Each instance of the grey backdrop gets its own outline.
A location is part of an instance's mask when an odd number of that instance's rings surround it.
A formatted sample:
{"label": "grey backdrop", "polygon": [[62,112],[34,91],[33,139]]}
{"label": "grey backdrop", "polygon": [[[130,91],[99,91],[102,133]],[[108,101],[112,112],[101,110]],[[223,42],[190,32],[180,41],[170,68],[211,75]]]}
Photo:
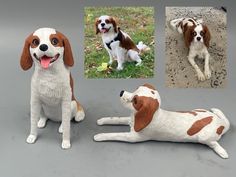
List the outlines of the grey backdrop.
{"label": "grey backdrop", "polygon": [[[65,1],[29,0],[15,1],[10,0],[0,3],[0,83],[0,177],[7,177],[46,177],[61,176],[103,177],[134,176],[139,177],[143,176],[182,177],[217,177],[224,176],[231,177],[235,176],[236,151],[235,130],[236,119],[235,115],[236,85],[235,52],[236,37],[235,32],[236,1],[216,0],[177,0],[156,1],[152,0],[115,0],[109,1],[101,0]],[[83,28],[83,10],[84,6],[155,6],[156,30],[156,63],[155,77],[151,79],[114,79],[100,80],[85,79],[83,73]],[[99,117],[111,115],[127,115],[128,111],[121,106],[118,96],[121,89],[131,90],[146,82],[151,83],[157,87],[162,97],[162,108],[177,110],[185,110],[202,107],[206,108],[217,107],[222,109],[231,122],[231,130],[219,141],[227,150],[230,156],[229,160],[223,160],[207,147],[200,145],[157,142],[149,142],[133,144],[114,142],[107,142],[97,143],[93,141],[93,135],[99,132],[128,131],[127,127],[108,126],[98,127],[95,122]],[[38,141],[32,145],[26,144],[25,140],[29,132],[29,122],[30,81],[32,70],[23,73],[19,65],[19,60],[24,41],[27,35],[36,29],[45,26],[53,27],[64,33],[70,39],[76,64],[71,71],[75,80],[75,94],[86,109],[86,119],[80,123],[72,123],[72,147],[69,151],[60,149],[61,137],[57,132],[59,124],[50,122],[44,130],[40,131]],[[164,87],[165,63],[165,6],[219,6],[224,5],[228,7],[228,84],[226,89],[169,89]]]}

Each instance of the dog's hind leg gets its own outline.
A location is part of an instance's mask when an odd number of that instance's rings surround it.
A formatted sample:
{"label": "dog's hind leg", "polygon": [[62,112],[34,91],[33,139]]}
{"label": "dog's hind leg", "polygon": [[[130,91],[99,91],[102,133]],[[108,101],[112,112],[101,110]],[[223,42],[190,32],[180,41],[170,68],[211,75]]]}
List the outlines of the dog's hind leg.
{"label": "dog's hind leg", "polygon": [[85,117],[84,109],[83,108],[79,102],[75,100],[74,99],[71,103],[71,108],[72,112],[71,110],[72,117],[74,117],[75,121],[78,122],[82,121]]}
{"label": "dog's hind leg", "polygon": [[46,117],[44,113],[43,108],[41,111],[41,115],[39,120],[37,124],[38,128],[44,128],[46,125],[48,119]]}
{"label": "dog's hind leg", "polygon": [[97,141],[121,141],[134,143],[137,142],[147,141],[148,139],[143,136],[141,136],[141,135],[134,132],[129,132],[125,133],[101,133],[94,136],[94,140]]}
{"label": "dog's hind leg", "polygon": [[216,141],[212,141],[212,142],[206,144],[211,148],[221,157],[225,159],[229,157],[228,154],[224,148]]}
{"label": "dog's hind leg", "polygon": [[131,120],[131,118],[129,117],[104,117],[102,118],[97,120],[97,124],[100,125],[129,125]]}
{"label": "dog's hind leg", "polygon": [[136,65],[137,66],[141,65],[142,61],[137,51],[131,50],[129,50],[128,53],[129,58],[132,60],[137,62]]}

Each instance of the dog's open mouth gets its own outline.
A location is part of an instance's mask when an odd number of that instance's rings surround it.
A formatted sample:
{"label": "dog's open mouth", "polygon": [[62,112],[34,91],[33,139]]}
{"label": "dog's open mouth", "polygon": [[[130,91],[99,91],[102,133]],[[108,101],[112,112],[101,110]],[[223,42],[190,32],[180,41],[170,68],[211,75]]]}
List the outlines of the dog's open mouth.
{"label": "dog's open mouth", "polygon": [[54,57],[50,57],[46,55],[43,56],[39,58],[34,52],[34,56],[40,63],[42,68],[47,69],[49,67],[50,63],[53,63],[54,62],[59,58],[60,54],[56,54]]}
{"label": "dog's open mouth", "polygon": [[112,28],[110,27],[111,28],[106,28],[102,27],[101,30],[102,33],[106,33],[110,31],[109,30]]}

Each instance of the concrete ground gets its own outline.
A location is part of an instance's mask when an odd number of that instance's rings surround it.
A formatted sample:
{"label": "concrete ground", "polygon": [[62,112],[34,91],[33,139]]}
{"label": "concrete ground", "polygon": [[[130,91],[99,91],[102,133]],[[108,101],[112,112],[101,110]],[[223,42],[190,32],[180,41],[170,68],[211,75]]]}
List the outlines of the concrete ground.
{"label": "concrete ground", "polygon": [[[178,87],[185,88],[189,87],[194,88],[198,87],[205,88],[224,88],[226,85],[227,71],[226,66],[227,56],[226,51],[227,53],[227,31],[226,12],[225,12],[219,8],[207,7],[166,7],[166,23],[165,27],[166,31],[166,87]],[[172,29],[169,25],[169,21],[181,17],[192,17],[203,18],[204,23],[208,26],[212,37],[210,42],[210,46],[208,50],[211,56],[210,66],[212,73],[212,77],[208,80],[202,81],[198,81],[195,71],[187,60],[188,50],[184,44],[183,35],[180,34]],[[201,70],[203,70],[204,59],[195,59],[196,63],[200,66]]]}

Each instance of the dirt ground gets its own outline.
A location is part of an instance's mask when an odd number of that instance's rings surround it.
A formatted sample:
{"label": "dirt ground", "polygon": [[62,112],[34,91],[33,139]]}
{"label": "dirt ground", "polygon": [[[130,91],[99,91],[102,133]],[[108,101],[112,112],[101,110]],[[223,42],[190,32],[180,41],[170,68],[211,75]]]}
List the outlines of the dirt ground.
{"label": "dirt ground", "polygon": [[[226,85],[226,80],[227,72],[226,68],[227,54],[227,27],[226,12],[225,12],[219,8],[207,7],[167,7],[166,10],[166,23],[165,27],[166,33],[166,84],[167,87],[196,88],[194,87],[208,88],[224,88]],[[211,33],[211,37],[210,46],[208,50],[211,56],[210,61],[210,66],[212,74],[211,79],[203,81],[198,81],[195,71],[190,64],[187,59],[188,51],[184,43],[183,36],[176,31],[171,28],[168,21],[181,17],[196,17],[203,18],[204,24],[207,25]],[[195,59],[196,63],[200,66],[201,70],[203,70],[204,59]]]}

